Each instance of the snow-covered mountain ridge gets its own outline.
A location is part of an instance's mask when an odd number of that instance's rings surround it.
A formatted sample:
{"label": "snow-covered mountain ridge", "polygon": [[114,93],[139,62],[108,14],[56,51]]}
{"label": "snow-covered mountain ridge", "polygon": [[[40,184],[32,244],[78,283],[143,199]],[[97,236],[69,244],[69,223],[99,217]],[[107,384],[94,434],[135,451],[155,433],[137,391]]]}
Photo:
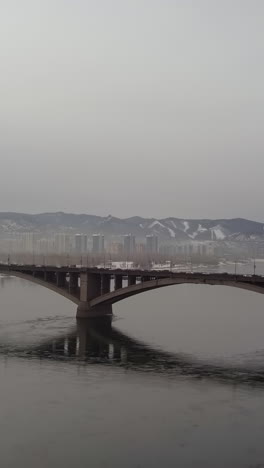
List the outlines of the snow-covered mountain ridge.
{"label": "snow-covered mountain ridge", "polygon": [[91,235],[98,232],[110,236],[117,236],[131,233],[139,238],[143,238],[147,235],[153,234],[158,235],[161,240],[204,241],[213,240],[217,241],[226,240],[264,240],[264,224],[260,222],[252,221],[241,218],[227,219],[186,219],[171,217],[162,219],[144,218],[136,216],[124,219],[111,216],[103,217],[93,215],[79,214],[72,214],[60,212],[55,213],[27,214],[10,212],[6,213],[1,212],[0,215],[0,237],[7,237],[10,233],[29,232],[45,233],[64,232],[73,234],[79,232]]}

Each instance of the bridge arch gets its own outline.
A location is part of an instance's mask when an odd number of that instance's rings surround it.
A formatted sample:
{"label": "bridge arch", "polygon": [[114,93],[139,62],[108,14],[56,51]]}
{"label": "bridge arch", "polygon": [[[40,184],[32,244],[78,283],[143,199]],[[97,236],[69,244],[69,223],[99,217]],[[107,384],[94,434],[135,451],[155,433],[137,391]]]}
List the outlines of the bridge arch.
{"label": "bridge arch", "polygon": [[186,284],[199,284],[216,285],[233,287],[259,293],[264,294],[264,287],[254,284],[241,282],[237,281],[209,280],[205,278],[203,280],[197,279],[189,279],[165,278],[161,278],[139,283],[135,285],[125,287],[111,292],[98,297],[90,301],[90,307],[92,308],[100,306],[109,304],[113,304],[125,299],[148,291],[166,287],[175,285]]}
{"label": "bridge arch", "polygon": [[[81,268],[74,266],[65,267],[51,266],[17,265],[0,265],[0,272],[6,274],[21,278],[44,287],[66,298],[77,305],[77,317],[89,318],[112,314],[112,304],[141,293],[152,290],[180,284],[197,284],[220,285],[238,288],[264,294],[264,277],[255,275],[251,276],[238,275],[234,275],[226,273],[195,273],[160,271],[135,270],[131,271],[91,268]],[[123,287],[123,279],[128,277],[128,286]],[[111,278],[114,278],[114,290],[111,291]],[[139,283],[135,283],[137,279],[141,279]]]}
{"label": "bridge arch", "polygon": [[74,303],[78,305],[80,304],[80,300],[78,298],[71,294],[65,289],[61,288],[57,286],[53,283],[51,283],[43,279],[35,277],[31,275],[15,271],[11,271],[12,276],[26,280],[38,285],[42,286],[60,295]]}

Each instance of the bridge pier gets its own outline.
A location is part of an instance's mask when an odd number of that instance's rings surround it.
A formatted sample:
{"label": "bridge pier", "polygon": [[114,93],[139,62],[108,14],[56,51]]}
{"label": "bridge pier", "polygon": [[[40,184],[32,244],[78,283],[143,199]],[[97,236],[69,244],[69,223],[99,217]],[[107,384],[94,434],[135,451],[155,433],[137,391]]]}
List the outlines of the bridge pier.
{"label": "bridge pier", "polygon": [[106,294],[110,292],[110,283],[111,279],[110,275],[102,275],[101,278],[101,295]]}
{"label": "bridge pier", "polygon": [[80,278],[80,300],[83,302],[88,302],[96,297],[100,296],[101,294],[101,275],[97,274],[81,273]]}
{"label": "bridge pier", "polygon": [[77,318],[93,318],[105,316],[112,315],[112,305],[105,305],[92,308],[90,305],[90,301],[96,297],[101,296],[102,289],[104,286],[105,292],[109,286],[108,293],[110,290],[110,276],[109,278],[109,282],[102,278],[100,274],[81,273],[80,278],[80,303],[77,310]]}
{"label": "bridge pier", "polygon": [[141,279],[142,284],[144,282],[150,281],[151,278],[148,276],[142,276]]}
{"label": "bridge pier", "polygon": [[136,276],[130,276],[129,274],[128,279],[128,286],[131,286],[136,284]]}
{"label": "bridge pier", "polygon": [[58,287],[63,287],[61,288],[65,287],[66,283],[66,273],[58,272],[56,274],[56,283]]}
{"label": "bridge pier", "polygon": [[55,283],[55,273],[51,271],[45,271],[44,274],[44,280],[48,282]]}
{"label": "bridge pier", "polygon": [[33,272],[33,276],[34,278],[45,279],[45,275],[44,272]]}
{"label": "bridge pier", "polygon": [[79,318],[86,319],[93,319],[105,317],[114,315],[113,314],[112,310],[112,306],[111,304],[101,305],[103,306],[91,307],[90,308],[89,303],[81,302],[80,303],[77,309],[76,318],[79,319]]}
{"label": "bridge pier", "polygon": [[78,273],[69,273],[69,292],[72,293],[76,293],[76,292],[78,289],[78,285],[79,277]]}
{"label": "bridge pier", "polygon": [[122,275],[115,275],[115,290],[123,288],[122,287],[122,285],[123,281],[122,283],[123,278]]}

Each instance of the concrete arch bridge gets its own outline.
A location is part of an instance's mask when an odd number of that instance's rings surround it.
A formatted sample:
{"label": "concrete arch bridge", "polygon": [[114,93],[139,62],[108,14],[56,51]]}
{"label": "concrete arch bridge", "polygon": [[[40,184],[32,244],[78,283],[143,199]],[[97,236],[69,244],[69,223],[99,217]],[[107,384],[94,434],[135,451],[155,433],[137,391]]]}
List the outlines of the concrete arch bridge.
{"label": "concrete arch bridge", "polygon": [[24,265],[12,265],[0,264],[0,273],[14,276],[25,279],[45,287],[67,298],[77,305],[77,318],[90,318],[112,314],[112,304],[132,296],[148,291],[173,285],[184,284],[202,284],[230,286],[264,294],[264,277],[257,275],[237,275],[225,273],[205,273],[199,272],[193,273],[152,270],[116,270],[96,268],[82,268],[71,266],[67,267]]}

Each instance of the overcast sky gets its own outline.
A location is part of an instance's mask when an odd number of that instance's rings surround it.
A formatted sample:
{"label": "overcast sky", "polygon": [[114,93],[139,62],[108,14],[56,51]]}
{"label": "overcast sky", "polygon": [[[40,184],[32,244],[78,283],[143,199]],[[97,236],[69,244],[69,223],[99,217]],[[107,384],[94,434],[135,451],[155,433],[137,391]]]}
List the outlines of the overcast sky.
{"label": "overcast sky", "polygon": [[57,211],[78,212],[125,217],[137,214],[152,217],[245,217],[263,221],[264,129],[264,56],[263,0],[0,0],[0,169],[0,211],[19,211],[28,212]]}

